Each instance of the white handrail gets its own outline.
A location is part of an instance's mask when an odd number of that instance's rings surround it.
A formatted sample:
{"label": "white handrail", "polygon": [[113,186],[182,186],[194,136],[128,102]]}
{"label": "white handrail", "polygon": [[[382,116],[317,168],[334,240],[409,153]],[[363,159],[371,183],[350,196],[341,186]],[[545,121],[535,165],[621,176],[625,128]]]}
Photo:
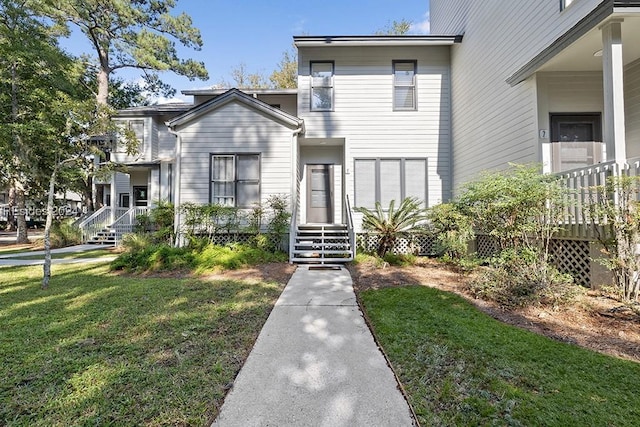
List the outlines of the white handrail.
{"label": "white handrail", "polygon": [[293,203],[291,221],[290,220],[289,239],[289,261],[292,265],[293,261],[294,253],[296,236],[298,203],[297,198]]}
{"label": "white handrail", "polygon": [[347,226],[348,230],[351,249],[353,259],[355,260],[356,254],[356,243],[354,226],[351,207],[349,196],[345,194],[345,199],[347,219]]}
{"label": "white handrail", "polygon": [[107,206],[104,206],[88,218],[80,223],[78,227],[79,227],[82,232],[82,237],[85,242],[97,235],[100,230],[106,226],[111,215],[111,207]]}
{"label": "white handrail", "polygon": [[101,215],[102,213],[111,208],[108,206],[103,206],[98,210],[94,212],[86,218],[81,221],[78,225],[79,228],[82,228],[86,226],[86,225],[97,217]]}

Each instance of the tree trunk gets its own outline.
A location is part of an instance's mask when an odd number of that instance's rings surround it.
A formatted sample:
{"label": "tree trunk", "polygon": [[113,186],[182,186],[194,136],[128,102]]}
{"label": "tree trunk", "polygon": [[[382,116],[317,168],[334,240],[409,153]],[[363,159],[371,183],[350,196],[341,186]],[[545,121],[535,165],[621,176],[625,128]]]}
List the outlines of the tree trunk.
{"label": "tree trunk", "polygon": [[96,98],[97,102],[99,106],[108,106],[109,86],[109,72],[102,67],[99,69],[97,77],[98,85],[98,92]]}
{"label": "tree trunk", "polygon": [[50,233],[53,216],[54,200],[55,184],[57,169],[55,166],[50,178],[47,205],[47,214],[44,233],[44,248],[45,256],[43,268],[43,272],[42,289],[46,289],[48,288],[51,275],[51,248]]}
{"label": "tree trunk", "polygon": [[28,232],[26,218],[26,204],[24,188],[22,187],[21,183],[16,182],[16,186],[15,190],[16,196],[16,210],[15,217],[17,221],[17,229],[16,244],[29,244],[28,236]]}
{"label": "tree trunk", "polygon": [[16,200],[16,196],[15,187],[13,181],[12,181],[9,188],[9,198],[8,203],[9,207],[7,215],[7,231],[16,231],[15,216]]}

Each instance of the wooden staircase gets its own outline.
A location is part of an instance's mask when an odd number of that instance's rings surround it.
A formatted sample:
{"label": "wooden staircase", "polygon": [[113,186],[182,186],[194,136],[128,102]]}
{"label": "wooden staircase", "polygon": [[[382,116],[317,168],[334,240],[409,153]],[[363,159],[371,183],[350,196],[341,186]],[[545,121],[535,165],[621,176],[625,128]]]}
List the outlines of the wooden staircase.
{"label": "wooden staircase", "polygon": [[348,226],[344,224],[302,224],[295,227],[295,236],[292,240],[290,262],[295,263],[318,264],[326,264],[345,263],[353,260],[354,256],[352,238]]}

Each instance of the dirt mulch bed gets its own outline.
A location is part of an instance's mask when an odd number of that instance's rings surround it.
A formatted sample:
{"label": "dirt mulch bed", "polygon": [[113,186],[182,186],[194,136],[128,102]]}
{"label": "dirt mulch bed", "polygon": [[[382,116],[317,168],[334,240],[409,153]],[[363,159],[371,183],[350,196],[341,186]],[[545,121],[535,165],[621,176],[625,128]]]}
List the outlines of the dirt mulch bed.
{"label": "dirt mulch bed", "polygon": [[391,286],[416,285],[424,285],[459,294],[471,302],[482,311],[503,322],[561,341],[577,345],[616,357],[640,362],[640,316],[628,307],[613,299],[599,292],[591,291],[580,296],[570,305],[557,309],[537,307],[509,310],[504,309],[493,303],[476,299],[466,292],[465,283],[469,278],[434,260],[421,257],[415,265],[402,267],[390,266],[379,267],[370,262],[349,267],[357,292]]}

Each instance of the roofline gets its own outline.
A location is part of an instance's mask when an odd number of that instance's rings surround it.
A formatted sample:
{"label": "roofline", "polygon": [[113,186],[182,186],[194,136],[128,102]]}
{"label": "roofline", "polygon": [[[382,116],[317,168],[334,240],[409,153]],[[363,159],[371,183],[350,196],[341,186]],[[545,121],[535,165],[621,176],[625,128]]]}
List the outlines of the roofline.
{"label": "roofline", "polygon": [[[254,95],[252,94],[261,95],[293,95],[297,94],[297,89],[273,89],[257,88],[255,89],[249,88],[245,89],[241,89],[241,91],[247,94]],[[229,91],[229,89],[209,88],[204,89],[192,89],[182,90],[181,93],[185,95],[221,95]]]}
{"label": "roofline", "polygon": [[333,45],[346,46],[444,46],[451,45],[462,42],[463,35],[364,35],[360,36],[293,36],[295,47],[308,47]]}
{"label": "roofline", "polygon": [[188,103],[180,104],[174,103],[176,104],[162,104],[139,107],[134,107],[121,110],[118,111],[115,116],[116,118],[149,116],[152,115],[160,115],[174,113],[179,114],[193,107],[193,104]]}
{"label": "roofline", "polygon": [[238,89],[234,88],[226,91],[224,94],[213,99],[198,105],[178,116],[173,118],[165,123],[167,127],[172,128],[187,123],[203,114],[213,106],[221,106],[234,100],[241,100],[251,105],[257,110],[267,114],[294,128],[300,128],[304,130],[304,120],[269,105]]}
{"label": "roofline", "polygon": [[538,69],[562,51],[601,23],[605,19],[610,16],[615,12],[614,8],[620,8],[622,1],[606,0],[600,4],[591,12],[534,57],[518,70],[505,80],[512,86],[517,85],[533,75]]}

